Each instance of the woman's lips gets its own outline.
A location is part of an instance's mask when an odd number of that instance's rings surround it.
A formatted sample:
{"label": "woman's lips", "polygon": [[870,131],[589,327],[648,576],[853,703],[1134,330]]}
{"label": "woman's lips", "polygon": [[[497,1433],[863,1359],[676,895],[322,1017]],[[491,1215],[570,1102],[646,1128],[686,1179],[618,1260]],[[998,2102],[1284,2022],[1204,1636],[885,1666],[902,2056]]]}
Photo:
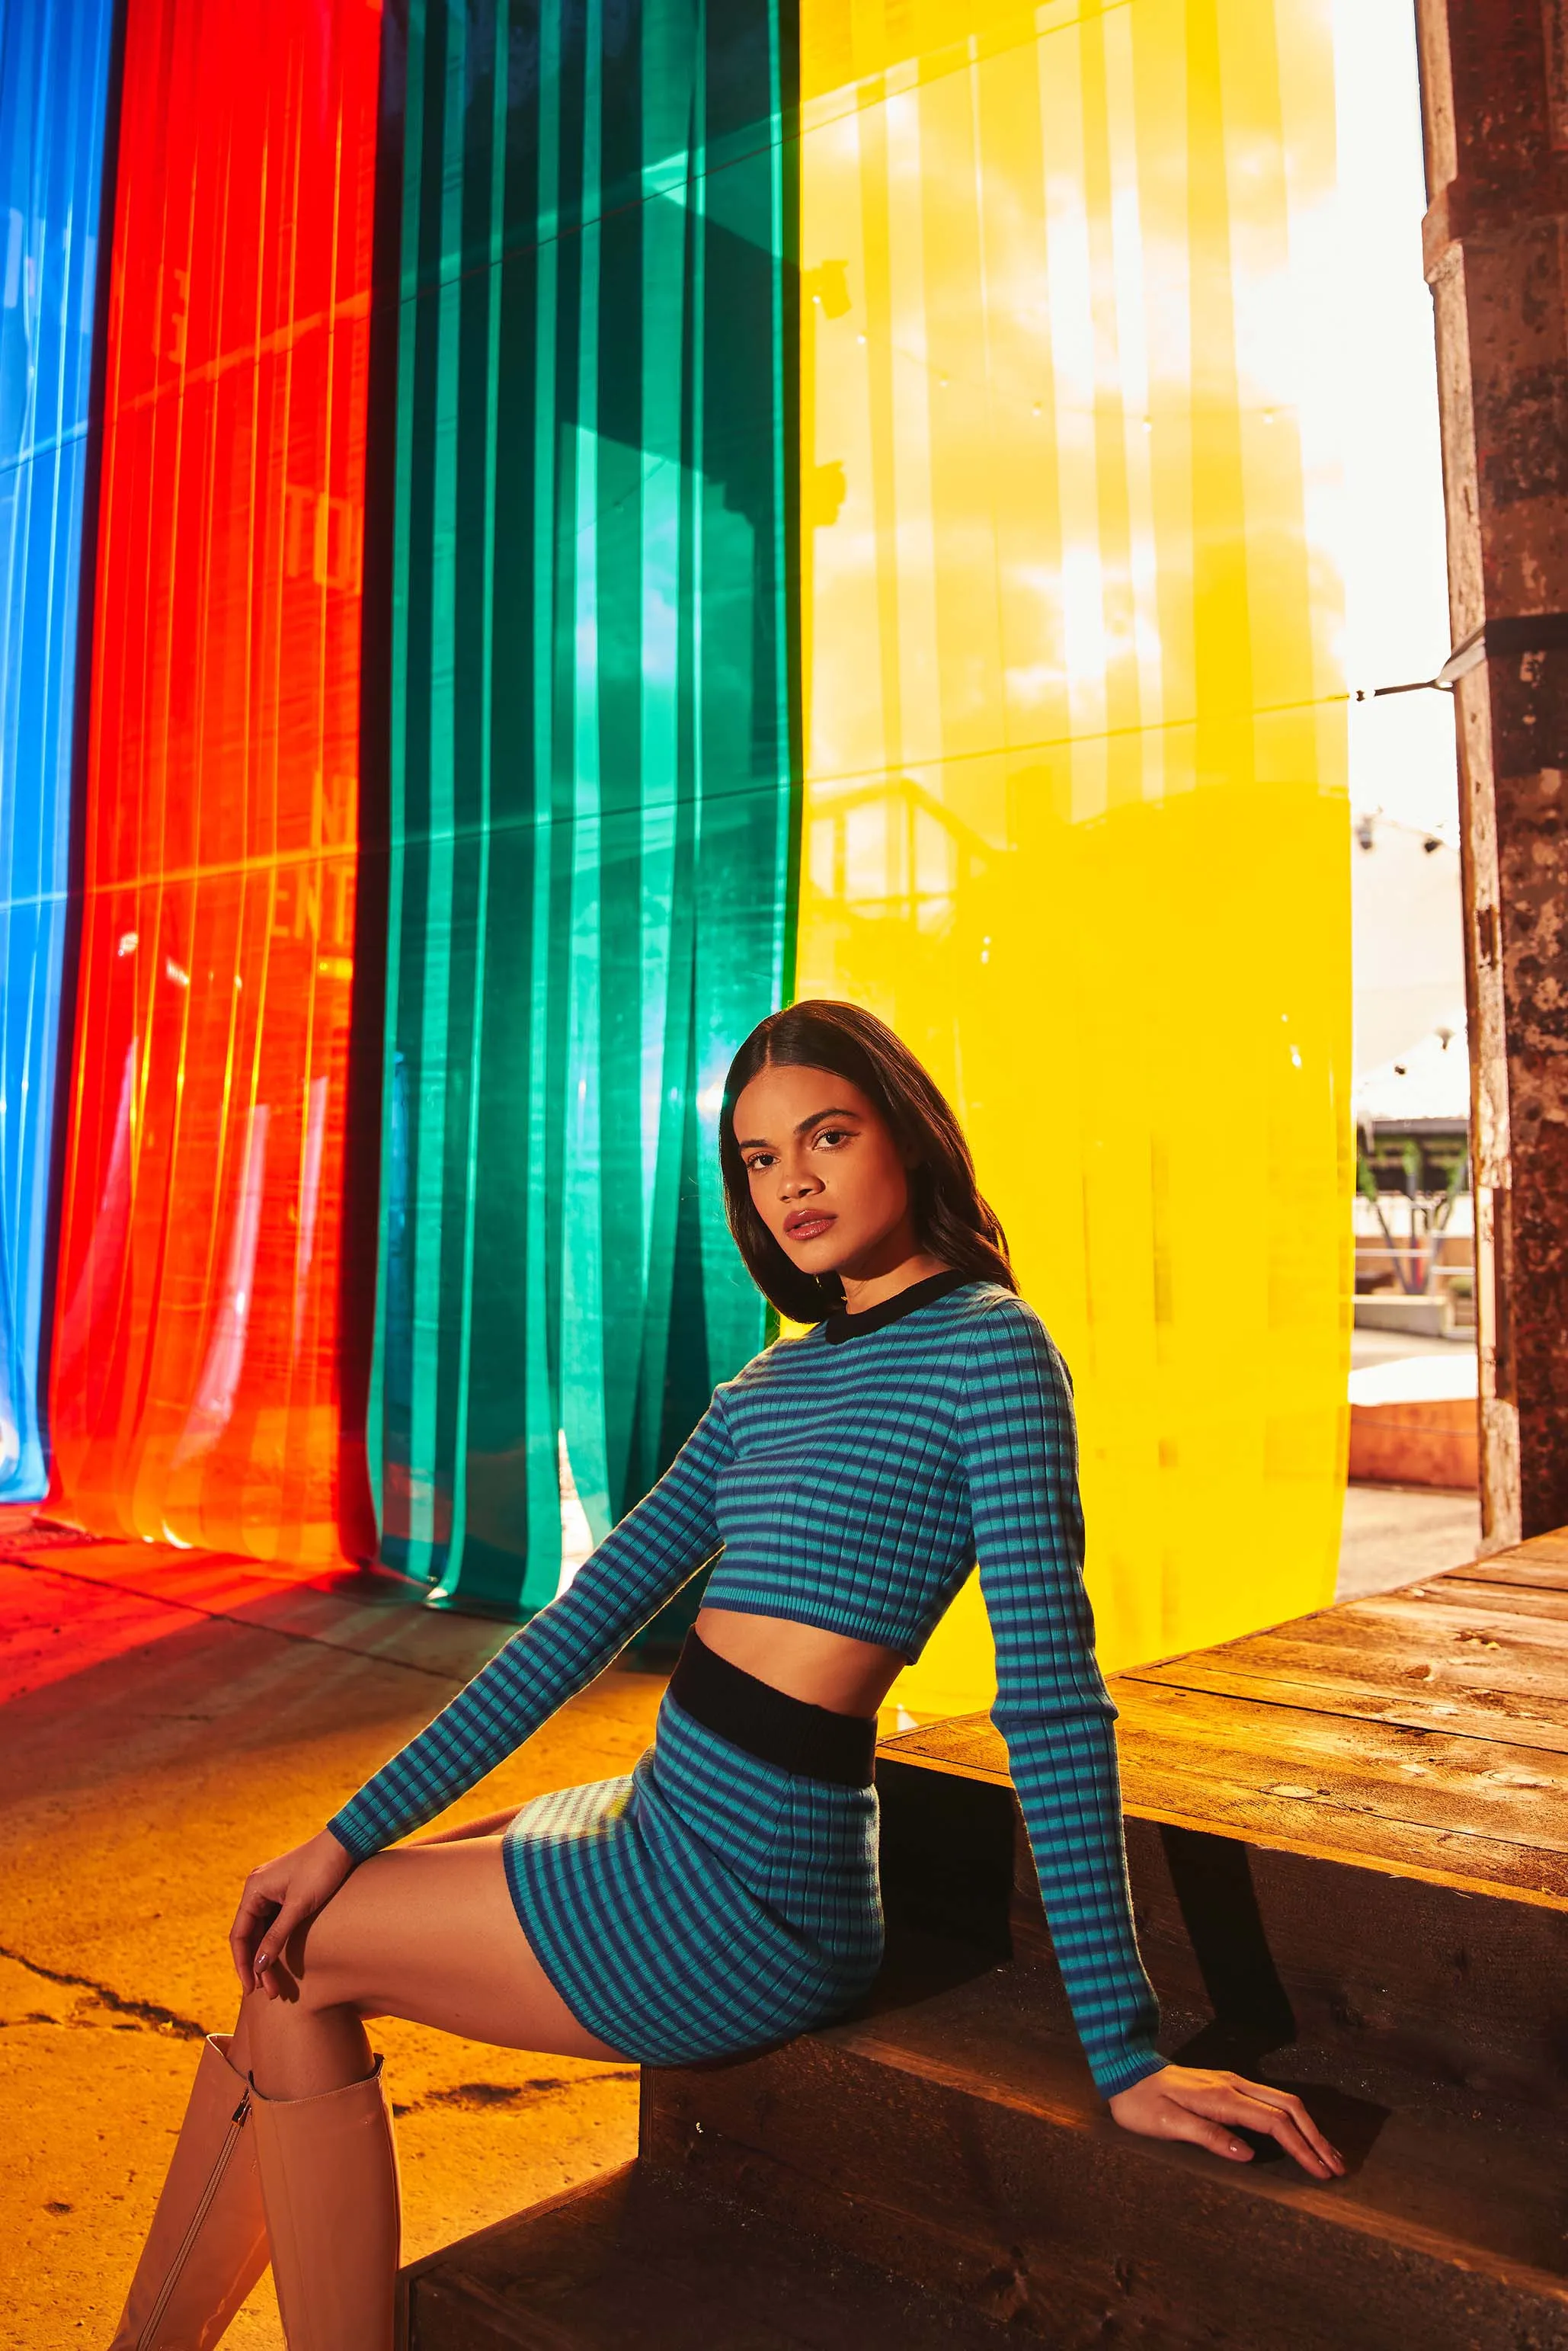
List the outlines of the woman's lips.
{"label": "woman's lips", "polygon": [[792,1216],[785,1221],[785,1234],[790,1239],[807,1241],[820,1237],[827,1231],[835,1220],[831,1214],[819,1213],[804,1213]]}

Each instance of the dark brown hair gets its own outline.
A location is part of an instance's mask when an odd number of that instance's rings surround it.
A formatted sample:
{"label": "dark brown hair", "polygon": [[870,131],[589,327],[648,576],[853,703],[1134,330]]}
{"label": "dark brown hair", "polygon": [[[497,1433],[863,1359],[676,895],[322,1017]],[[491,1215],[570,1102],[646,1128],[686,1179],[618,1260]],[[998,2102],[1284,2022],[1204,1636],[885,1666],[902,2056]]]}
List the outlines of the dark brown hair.
{"label": "dark brown hair", "polygon": [[719,1122],[720,1159],[728,1225],[752,1278],[780,1314],[797,1322],[816,1322],[844,1303],[838,1276],[812,1277],[796,1267],[771,1234],[752,1203],[748,1176],[736,1139],[735,1109],[738,1095],[768,1066],[816,1068],[848,1080],[873,1103],[902,1148],[911,1154],[910,1191],[916,1235],[923,1248],[958,1271],[1017,1290],[1002,1227],[978,1190],[971,1154],[952,1108],[916,1058],[888,1026],[871,1013],[847,1003],[818,998],[800,1003],[765,1018],[744,1041],[727,1071]]}

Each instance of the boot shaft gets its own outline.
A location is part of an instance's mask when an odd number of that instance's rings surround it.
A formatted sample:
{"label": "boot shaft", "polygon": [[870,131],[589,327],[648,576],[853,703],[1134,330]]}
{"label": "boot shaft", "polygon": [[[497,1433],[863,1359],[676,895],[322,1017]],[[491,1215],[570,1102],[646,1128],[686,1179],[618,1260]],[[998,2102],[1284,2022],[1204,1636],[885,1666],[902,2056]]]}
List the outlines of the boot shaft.
{"label": "boot shaft", "polygon": [[399,2180],[392,2120],[378,2059],[369,2078],[312,2097],[279,2101],[253,2093],[250,2118],[278,2300],[289,2351],[392,2351],[400,2246]]}
{"label": "boot shaft", "polygon": [[171,2165],[110,2351],[212,2351],[267,2264],[267,2238],[251,2120],[254,2100],[249,2085],[228,2064],[229,2036],[207,2036]]}

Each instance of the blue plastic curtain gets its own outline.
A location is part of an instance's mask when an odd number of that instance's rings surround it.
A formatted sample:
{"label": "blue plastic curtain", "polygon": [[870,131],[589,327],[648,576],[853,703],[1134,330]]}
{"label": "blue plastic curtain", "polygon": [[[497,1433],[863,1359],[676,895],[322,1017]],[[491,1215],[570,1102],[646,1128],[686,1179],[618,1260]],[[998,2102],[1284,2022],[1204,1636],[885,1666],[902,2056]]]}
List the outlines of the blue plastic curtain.
{"label": "blue plastic curtain", "polygon": [[66,912],[86,464],[107,96],[113,15],[110,0],[0,0],[0,1500],[39,1498],[47,1486],[37,1382]]}

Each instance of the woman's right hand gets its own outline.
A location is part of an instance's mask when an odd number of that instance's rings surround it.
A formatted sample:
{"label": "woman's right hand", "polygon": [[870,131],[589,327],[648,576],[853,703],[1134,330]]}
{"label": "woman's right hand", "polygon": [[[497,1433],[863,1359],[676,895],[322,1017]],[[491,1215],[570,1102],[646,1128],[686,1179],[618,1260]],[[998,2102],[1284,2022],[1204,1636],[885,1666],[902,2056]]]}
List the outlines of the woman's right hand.
{"label": "woman's right hand", "polygon": [[1346,2161],[1322,2133],[1298,2095],[1230,2073],[1168,2063],[1109,2100],[1111,2113],[1119,2126],[1141,2135],[1193,2141],[1230,2161],[1252,2161],[1254,2150],[1235,2134],[1238,2126],[1270,2136],[1312,2179],[1328,2179],[1344,2175]]}
{"label": "woman's right hand", "polygon": [[228,1940],[243,1991],[263,1989],[275,1999],[282,1991],[277,1964],[291,1936],[322,1911],[354,1869],[355,1863],[330,1831],[323,1830],[301,1845],[249,1873]]}

